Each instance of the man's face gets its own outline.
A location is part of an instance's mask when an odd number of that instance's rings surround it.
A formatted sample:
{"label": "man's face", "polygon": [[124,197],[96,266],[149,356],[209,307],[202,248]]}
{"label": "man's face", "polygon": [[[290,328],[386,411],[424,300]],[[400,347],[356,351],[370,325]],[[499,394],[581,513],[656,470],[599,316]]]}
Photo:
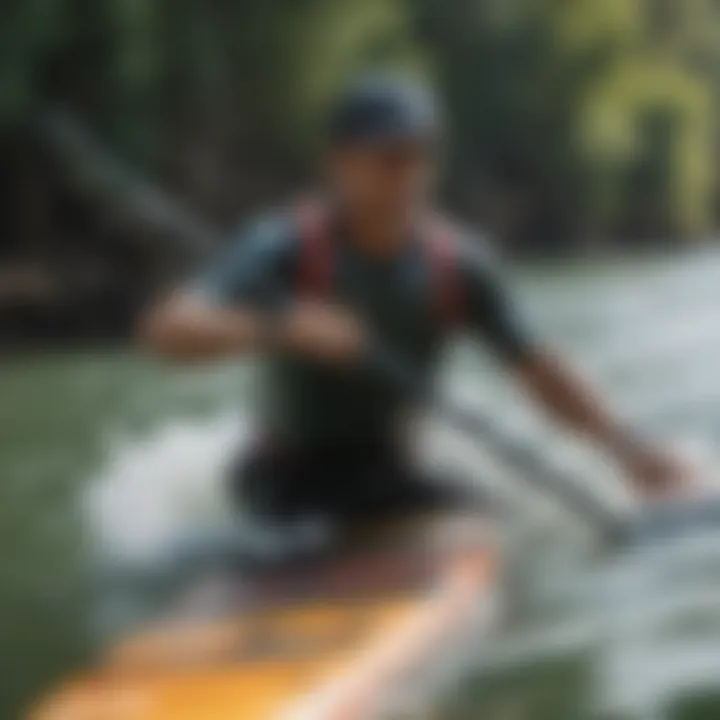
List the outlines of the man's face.
{"label": "man's face", "polygon": [[381,145],[351,145],[335,148],[329,153],[328,168],[331,181],[339,193],[342,200],[354,208],[383,215],[396,217],[411,211],[425,202],[434,180],[434,157],[430,143],[418,141],[408,141]]}

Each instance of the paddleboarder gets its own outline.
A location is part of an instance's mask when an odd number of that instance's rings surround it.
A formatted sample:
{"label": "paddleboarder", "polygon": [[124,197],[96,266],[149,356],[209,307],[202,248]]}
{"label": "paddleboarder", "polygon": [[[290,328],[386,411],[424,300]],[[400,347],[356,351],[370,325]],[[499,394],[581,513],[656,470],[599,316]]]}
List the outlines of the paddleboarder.
{"label": "paddleboarder", "polygon": [[336,98],[329,113],[322,161],[323,191],[252,220],[195,281],[171,294],[147,313],[140,327],[143,344],[170,360],[197,362],[261,353],[265,372],[258,415],[259,438],[237,467],[231,484],[236,497],[260,516],[282,521],[306,513],[351,520],[444,509],[467,510],[475,500],[455,485],[427,475],[407,446],[413,415],[412,398],[365,362],[368,346],[385,346],[431,381],[445,343],[459,332],[475,335],[551,417],[596,443],[614,458],[643,497],[676,492],[684,481],[684,468],[672,455],[642,440],[609,412],[599,395],[525,326],[485,236],[442,218],[432,200],[442,133],[436,102],[424,87],[396,76],[371,76],[352,83]]}

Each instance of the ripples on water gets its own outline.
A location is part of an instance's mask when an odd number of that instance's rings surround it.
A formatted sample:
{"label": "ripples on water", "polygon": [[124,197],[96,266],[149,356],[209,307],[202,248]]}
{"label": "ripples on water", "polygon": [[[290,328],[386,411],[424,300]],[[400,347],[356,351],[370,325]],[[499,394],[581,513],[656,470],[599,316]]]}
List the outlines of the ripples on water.
{"label": "ripples on water", "polygon": [[[524,485],[510,482],[511,472],[494,463],[490,455],[430,420],[426,428],[430,462],[455,463],[467,477],[479,477],[512,500],[518,509],[514,536],[508,538],[514,611],[511,626],[492,646],[457,710],[459,716],[522,720],[598,717],[653,719],[691,716],[720,718],[720,536],[693,538],[671,551],[662,547],[620,557],[602,557],[581,527]],[[720,338],[720,257],[704,255],[658,263],[649,267],[525,279],[523,286],[534,323],[551,342],[565,349],[607,391],[618,407],[641,426],[683,445],[711,465],[720,428],[718,355]],[[157,557],[189,526],[205,524],[223,513],[222,475],[249,430],[246,421],[233,415],[206,413],[204,421],[172,418],[135,440],[116,439],[100,473],[91,485],[84,502],[95,537],[107,553],[143,562]],[[612,468],[592,450],[571,441],[541,421],[492,364],[478,361],[467,347],[457,349],[447,379],[447,392],[467,402],[468,397],[497,415],[499,422],[519,437],[548,453],[559,466],[574,469],[580,481],[592,483],[615,503],[626,499]]]}

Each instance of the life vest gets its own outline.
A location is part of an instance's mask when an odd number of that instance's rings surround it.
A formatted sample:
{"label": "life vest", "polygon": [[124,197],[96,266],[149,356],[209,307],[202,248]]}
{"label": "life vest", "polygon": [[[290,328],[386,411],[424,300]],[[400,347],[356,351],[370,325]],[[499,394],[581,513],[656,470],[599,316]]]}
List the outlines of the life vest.
{"label": "life vest", "polygon": [[[425,220],[422,237],[430,279],[430,290],[437,320],[441,328],[450,330],[461,325],[464,319],[464,293],[453,237],[455,230],[449,222],[433,214]],[[320,201],[308,200],[298,204],[297,213],[300,238],[300,248],[296,287],[297,296],[319,300],[331,298],[333,289],[333,253],[330,217],[327,205]]]}

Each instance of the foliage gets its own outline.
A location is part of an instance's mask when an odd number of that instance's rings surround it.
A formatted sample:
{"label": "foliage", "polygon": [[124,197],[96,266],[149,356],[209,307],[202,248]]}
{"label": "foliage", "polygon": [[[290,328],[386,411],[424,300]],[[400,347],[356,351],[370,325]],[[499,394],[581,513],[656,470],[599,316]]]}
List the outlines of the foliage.
{"label": "foliage", "polygon": [[314,144],[318,114],[330,92],[355,69],[376,64],[405,65],[436,78],[448,106],[453,142],[448,154],[447,195],[466,212],[487,220],[503,204],[512,220],[506,228],[520,240],[544,247],[554,238],[574,239],[590,234],[696,234],[712,224],[717,187],[711,154],[717,139],[718,88],[720,81],[720,4],[711,0],[362,0],[15,0],[0,24],[0,143],[7,143],[45,107],[56,102],[73,109],[129,161],[154,170],[209,208],[232,205],[235,196],[248,205],[301,177]]}
{"label": "foliage", "polygon": [[309,121],[329,91],[344,75],[367,63],[411,59],[412,44],[401,8],[390,0],[366,0],[360,5],[349,0],[244,0],[240,2],[195,0],[19,0],[10,22],[0,24],[0,44],[6,49],[0,110],[0,121],[7,126],[30,118],[40,104],[55,100],[73,105],[136,159],[159,158],[193,135],[210,132],[225,148],[241,143],[295,149],[306,137]]}
{"label": "foliage", "polygon": [[[621,231],[623,220],[630,222],[626,233],[696,233],[710,224],[715,180],[712,165],[716,108],[712,98],[713,80],[708,73],[714,48],[708,28],[720,33],[720,10],[707,2],[673,3],[671,20],[661,17],[659,0],[520,0],[484,2],[417,0],[412,3],[420,29],[435,52],[454,123],[456,150],[454,158],[456,196],[498,182],[516,196],[517,215],[525,214],[525,226],[518,228],[526,239],[546,245],[550,236]],[[664,133],[650,128],[658,114],[666,114],[669,126]],[[690,65],[687,55],[703,57],[704,71]],[[704,53],[688,38],[704,36]]]}

